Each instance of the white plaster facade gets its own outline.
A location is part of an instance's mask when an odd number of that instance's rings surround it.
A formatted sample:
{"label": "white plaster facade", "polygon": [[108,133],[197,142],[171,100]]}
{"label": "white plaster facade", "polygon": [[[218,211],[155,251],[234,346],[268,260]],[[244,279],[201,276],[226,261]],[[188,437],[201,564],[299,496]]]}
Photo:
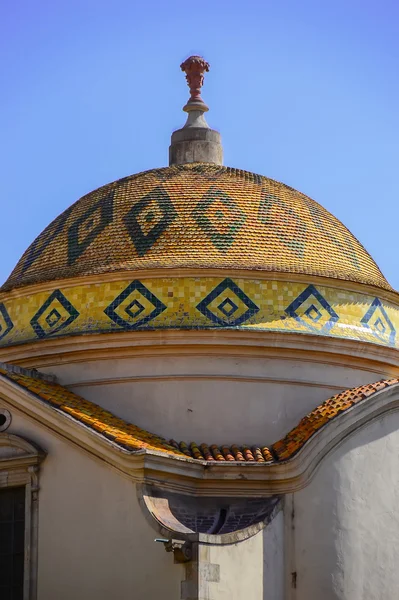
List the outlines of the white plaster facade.
{"label": "white plaster facade", "polygon": [[39,520],[38,551],[38,585],[37,596],[39,600],[69,600],[73,599],[104,600],[118,596],[122,598],[159,597],[171,600],[179,597],[180,582],[183,577],[183,566],[171,564],[171,558],[165,552],[161,544],[154,543],[155,533],[144,518],[137,499],[136,484],[102,462],[79,449],[40,425],[24,418],[13,411],[13,419],[9,432],[33,441],[41,447],[47,454],[40,470],[38,502]]}
{"label": "white plaster facade", "polygon": [[[199,551],[202,557],[198,570],[200,583],[195,596],[187,595],[187,581],[192,575],[183,564],[173,564],[173,555],[165,552],[162,544],[153,541],[164,533],[138,501],[142,481],[156,481],[166,489],[178,471],[161,474],[159,467],[129,462],[116,450],[107,451],[97,435],[79,431],[71,436],[66,417],[51,415],[52,409],[42,407],[29,413],[25,398],[1,383],[1,406],[10,411],[13,420],[4,435],[21,437],[42,449],[46,456],[40,466],[38,501],[38,556],[37,599],[42,600],[78,598],[104,600],[117,595],[126,598],[186,598],[272,600],[304,600],[310,598],[349,600],[377,600],[395,598],[399,584],[397,564],[399,531],[398,500],[399,386],[379,392],[367,401],[340,416],[314,436],[291,462],[291,467],[283,465],[267,473],[258,466],[214,465],[213,474],[221,496],[239,492],[250,497],[277,495],[282,499],[269,522],[245,532],[223,536],[200,536]],[[184,491],[184,472],[190,473],[190,460],[185,470],[178,467],[179,491]],[[198,486],[196,495],[204,494]],[[233,478],[231,487],[226,481]]]}
{"label": "white plaster facade", "polygon": [[324,459],[313,480],[307,487],[293,495],[293,532],[289,550],[292,555],[291,564],[297,575],[297,586],[295,600],[302,600],[319,597],[328,600],[371,600],[396,598],[399,590],[399,572],[397,567],[399,558],[399,483],[398,479],[399,439],[399,412],[392,412],[374,420],[353,434]]}

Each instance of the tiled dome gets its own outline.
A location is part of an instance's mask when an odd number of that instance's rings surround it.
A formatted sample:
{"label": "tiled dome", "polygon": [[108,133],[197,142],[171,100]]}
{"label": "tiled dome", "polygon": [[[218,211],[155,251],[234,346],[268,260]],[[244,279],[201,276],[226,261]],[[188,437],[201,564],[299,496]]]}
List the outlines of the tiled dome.
{"label": "tiled dome", "polygon": [[245,171],[210,164],[194,163],[152,170],[125,178],[104,186],[84,196],[53,221],[28,248],[3,287],[2,291],[35,283],[104,273],[153,269],[190,268],[238,270],[255,270],[271,272],[297,273],[346,280],[391,289],[374,261],[358,241],[343,224],[313,200],[282,183]]}

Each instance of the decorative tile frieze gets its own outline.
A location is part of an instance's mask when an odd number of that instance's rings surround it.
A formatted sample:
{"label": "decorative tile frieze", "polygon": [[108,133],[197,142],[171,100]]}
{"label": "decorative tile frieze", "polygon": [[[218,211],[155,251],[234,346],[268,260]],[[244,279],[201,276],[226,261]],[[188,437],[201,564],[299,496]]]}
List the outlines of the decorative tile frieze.
{"label": "decorative tile frieze", "polygon": [[371,295],[310,283],[288,282],[277,280],[211,277],[176,277],[146,278],[114,281],[71,286],[6,298],[0,304],[0,347],[56,336],[139,329],[204,329],[239,328],[249,330],[295,332],[367,341],[385,346],[399,347],[396,332],[399,327],[399,309],[396,305]]}

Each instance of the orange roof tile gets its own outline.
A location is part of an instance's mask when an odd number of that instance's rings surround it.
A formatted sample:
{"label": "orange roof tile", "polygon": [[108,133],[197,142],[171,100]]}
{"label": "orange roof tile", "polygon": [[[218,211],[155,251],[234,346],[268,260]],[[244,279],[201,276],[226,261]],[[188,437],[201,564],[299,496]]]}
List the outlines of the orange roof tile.
{"label": "orange roof tile", "polygon": [[399,378],[387,379],[349,389],[333,396],[317,407],[302,419],[297,426],[290,431],[285,437],[272,445],[271,449],[276,461],[280,462],[292,458],[314,434],[330,421],[356,404],[373,394],[383,389],[399,383]]}
{"label": "orange roof tile", "polygon": [[57,383],[45,380],[37,376],[31,376],[24,373],[25,369],[18,369],[16,373],[6,366],[0,368],[0,375],[14,382],[27,390],[43,401],[101,435],[123,449],[133,452],[143,450],[160,451],[171,456],[188,457],[192,459],[213,462],[254,462],[266,464],[278,463],[291,459],[304,445],[309,439],[330,421],[353,406],[377,392],[388,387],[399,383],[399,378],[383,380],[349,389],[333,396],[321,404],[307,415],[283,438],[270,446],[252,447],[244,445],[223,446],[180,442],[165,439],[140,428],[120,418],[94,403],[80,397]]}
{"label": "orange roof tile", "polygon": [[282,439],[273,444],[269,447],[265,446],[260,447],[252,446],[220,446],[215,445],[209,446],[205,444],[198,445],[193,442],[188,445],[184,442],[169,441],[171,445],[190,457],[210,461],[227,461],[273,463],[281,462],[292,458],[314,434],[330,421],[356,404],[373,394],[385,388],[399,383],[399,378],[388,379],[346,390],[326,400],[307,415]]}
{"label": "orange roof tile", "polygon": [[0,368],[0,375],[14,382],[54,408],[69,416],[124,449],[131,451],[136,451],[144,449],[167,452],[169,454],[183,456],[182,452],[169,444],[165,439],[144,430],[118,417],[94,403],[86,400],[63,387],[57,383],[11,371],[6,368]]}

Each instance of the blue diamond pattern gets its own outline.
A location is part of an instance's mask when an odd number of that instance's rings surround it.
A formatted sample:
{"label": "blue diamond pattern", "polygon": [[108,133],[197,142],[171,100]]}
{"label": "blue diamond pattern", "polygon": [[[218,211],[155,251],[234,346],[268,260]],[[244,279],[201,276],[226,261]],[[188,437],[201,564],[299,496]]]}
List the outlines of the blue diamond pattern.
{"label": "blue diamond pattern", "polygon": [[365,315],[361,320],[361,323],[371,330],[377,338],[386,342],[387,338],[388,338],[390,344],[394,346],[396,334],[396,331],[386,312],[385,308],[379,298],[375,298]]}
{"label": "blue diamond pattern", "polygon": [[51,327],[55,326],[57,322],[61,319],[61,314],[54,308],[47,316],[45,320],[46,320],[47,324]]}
{"label": "blue diamond pattern", "polygon": [[218,307],[218,309],[228,317],[230,317],[238,308],[237,304],[235,304],[230,298],[226,298]]}
{"label": "blue diamond pattern", "polygon": [[40,235],[31,245],[27,250],[24,262],[22,268],[22,274],[31,266],[33,262],[37,260],[49,245],[63,230],[66,222],[72,210],[72,206],[71,206],[54,220]]}
{"label": "blue diamond pattern", "polygon": [[[123,219],[124,224],[139,256],[144,256],[177,217],[176,211],[166,191],[160,185],[133,205]],[[155,203],[162,216],[159,220],[155,222],[152,228],[148,232],[143,231],[139,221],[140,214],[144,213],[144,220],[148,223],[152,223],[156,217],[153,211],[145,215],[145,211],[150,207],[152,203]]]}
{"label": "blue diamond pattern", "polygon": [[317,323],[322,316],[322,314],[313,304],[305,311],[305,315],[306,315],[313,321]]}
{"label": "blue diamond pattern", "polygon": [[[104,312],[114,323],[127,330],[135,329],[148,323],[160,314],[166,309],[166,305],[161,301],[147,288],[138,280],[135,280],[124,289],[104,311]],[[152,304],[153,308],[150,313],[145,315],[141,318],[132,323],[120,316],[116,311],[129,296],[136,291],[146,300]],[[129,317],[136,318],[144,311],[144,306],[135,298],[124,310]],[[136,309],[134,312],[132,308]]]}
{"label": "blue diamond pattern", "polygon": [[381,334],[384,334],[386,330],[386,328],[381,319],[382,318],[379,318],[375,321],[374,326]]}
{"label": "blue diamond pattern", "polygon": [[0,303],[0,340],[4,338],[13,328],[14,326],[12,321],[3,303]]}
{"label": "blue diamond pattern", "polygon": [[[333,309],[328,302],[317,289],[313,285],[309,285],[285,310],[288,316],[295,318],[300,323],[312,331],[319,333],[328,333],[339,319],[337,314]],[[303,314],[310,318],[313,324],[302,317],[297,311],[310,297],[314,302]],[[323,315],[324,311],[328,316],[328,320],[321,326],[317,324]],[[317,304],[319,308],[317,308],[315,304]]]}
{"label": "blue diamond pattern", "polygon": [[[92,243],[112,221],[113,217],[113,210],[114,192],[113,190],[104,197],[99,200],[92,206],[71,225],[68,230],[68,264],[71,265],[79,258]],[[95,218],[97,216],[97,224]]]}
{"label": "blue diamond pattern", "polygon": [[[214,187],[211,187],[198,203],[192,214],[197,223],[208,237],[216,248],[222,252],[227,252],[233,243],[238,232],[245,223],[246,217],[244,212],[225,192]],[[226,228],[222,230],[217,229],[221,221],[224,221]],[[212,212],[212,207],[217,203],[218,207],[213,216]]]}
{"label": "blue diamond pattern", "polygon": [[[259,311],[259,307],[241,290],[237,284],[229,278],[226,278],[207,295],[196,307],[200,312],[216,325],[232,327],[242,324]],[[237,304],[228,298],[223,301],[218,305],[218,309],[227,316],[225,320],[221,318],[212,311],[209,306],[217,297],[225,291],[229,289]],[[230,318],[240,306],[244,305],[246,309],[245,312],[235,319]],[[228,305],[230,308],[225,309]]]}
{"label": "blue diamond pattern", "polygon": [[[79,316],[79,312],[75,308],[59,289],[55,289],[52,293],[30,321],[31,326],[39,338],[44,338],[59,332],[69,325]],[[50,312],[46,315],[46,311],[50,308]],[[65,312],[63,318],[60,311]],[[45,329],[45,322],[49,328]],[[42,325],[40,322],[43,316]],[[51,309],[52,304],[53,308]]]}
{"label": "blue diamond pattern", "polygon": [[[125,310],[126,313],[133,318],[135,318],[145,310],[145,308],[139,301],[135,299],[133,302],[131,302]],[[134,309],[136,310],[131,310]]]}

